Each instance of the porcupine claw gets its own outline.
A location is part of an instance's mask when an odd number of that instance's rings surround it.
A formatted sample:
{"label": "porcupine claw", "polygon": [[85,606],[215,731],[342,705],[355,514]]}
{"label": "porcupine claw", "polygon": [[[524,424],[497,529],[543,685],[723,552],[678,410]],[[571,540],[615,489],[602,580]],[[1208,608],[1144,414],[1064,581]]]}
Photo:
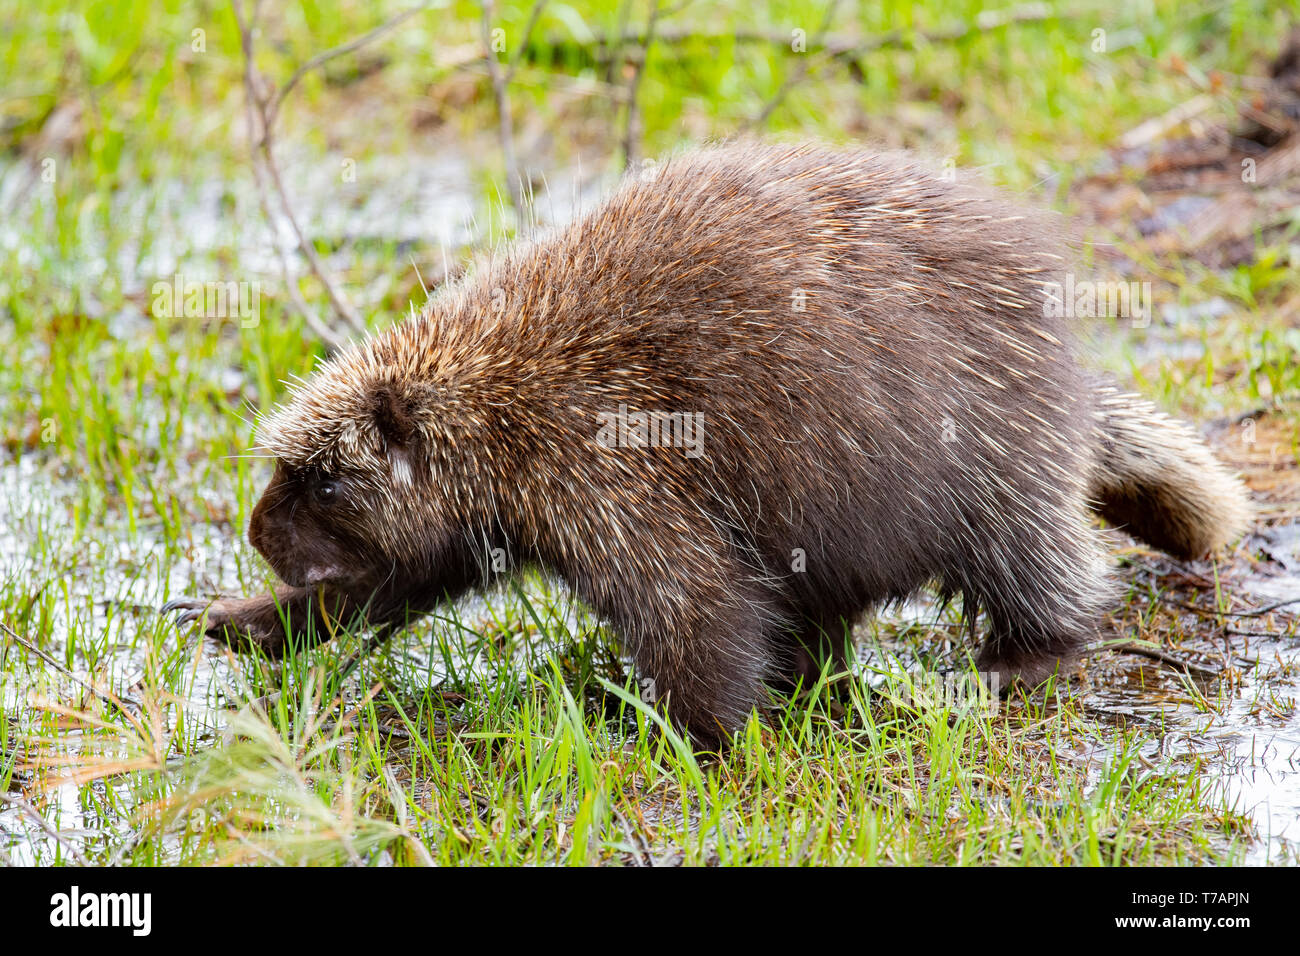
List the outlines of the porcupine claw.
{"label": "porcupine claw", "polygon": [[177,614],[174,622],[178,628],[182,628],[201,619],[205,610],[213,603],[213,599],[208,599],[188,597],[175,599],[168,602],[159,609],[159,613],[163,615]]}

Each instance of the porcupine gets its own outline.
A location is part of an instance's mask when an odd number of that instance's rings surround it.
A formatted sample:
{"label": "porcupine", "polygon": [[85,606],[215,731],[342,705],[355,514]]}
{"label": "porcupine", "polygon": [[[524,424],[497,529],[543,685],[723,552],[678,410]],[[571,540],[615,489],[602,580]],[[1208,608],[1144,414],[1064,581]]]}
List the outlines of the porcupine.
{"label": "porcupine", "polygon": [[288,587],[254,599],[173,602],[185,622],[205,614],[209,636],[279,654],[288,642],[326,639],[341,621],[392,629],[489,579],[502,554],[512,570],[535,564],[564,580],[607,624],[675,722],[704,744],[724,741],[761,701],[764,683],[788,683],[844,663],[846,624],[930,585],[988,623],[977,665],[1006,683],[1039,683],[1079,651],[1114,592],[1104,544],[1090,511],[1179,557],[1197,556],[1232,539],[1249,521],[1245,490],[1189,428],[1081,368],[1069,321],[1043,303],[1069,267],[1059,224],[975,184],[954,182],[905,155],[746,143],[689,152],[627,179],[605,203],[565,228],[489,256],[435,293],[418,314],[333,356],[258,425],[257,446],[276,457],[274,476],[250,518],[249,539]]}

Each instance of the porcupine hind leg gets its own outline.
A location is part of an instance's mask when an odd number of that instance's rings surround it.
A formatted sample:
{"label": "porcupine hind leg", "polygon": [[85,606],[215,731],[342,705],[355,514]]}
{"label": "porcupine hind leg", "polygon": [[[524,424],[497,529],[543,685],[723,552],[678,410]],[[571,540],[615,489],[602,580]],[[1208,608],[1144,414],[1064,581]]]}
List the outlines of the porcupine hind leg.
{"label": "porcupine hind leg", "polygon": [[991,544],[979,549],[969,579],[962,587],[968,614],[981,606],[988,617],[988,632],[977,659],[977,667],[1005,693],[1015,682],[1030,687],[1038,685],[1071,661],[1095,631],[1097,619],[1112,594],[1101,540],[1086,520],[1081,501],[1077,507],[1056,510],[1056,522],[1069,515],[1072,520],[1050,526],[1040,521],[1022,520],[1014,541]]}

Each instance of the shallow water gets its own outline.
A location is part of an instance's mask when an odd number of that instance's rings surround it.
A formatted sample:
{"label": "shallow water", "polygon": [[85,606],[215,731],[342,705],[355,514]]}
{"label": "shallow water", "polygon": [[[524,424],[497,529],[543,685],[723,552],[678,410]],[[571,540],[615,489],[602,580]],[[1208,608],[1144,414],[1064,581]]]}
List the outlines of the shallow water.
{"label": "shallow water", "polygon": [[[182,552],[170,557],[157,522],[140,521],[133,532],[120,514],[97,515],[83,541],[71,537],[68,514],[80,493],[76,477],[34,454],[16,462],[0,451],[0,579],[15,588],[53,587],[61,596],[39,627],[23,636],[63,662],[70,632],[109,636],[96,647],[94,667],[78,645],[67,664],[80,678],[127,694],[146,669],[144,644],[135,635],[158,625],[151,609],[180,594],[240,593],[240,561],[223,531],[196,519]],[[1276,625],[1264,636],[1225,638],[1240,678],[1230,682],[1191,680],[1152,660],[1114,653],[1090,668],[1076,699],[1098,718],[1097,746],[1076,758],[1093,767],[1106,758],[1110,725],[1137,723],[1150,733],[1149,759],[1203,774],[1256,823],[1260,838],[1251,846],[1249,862],[1271,862],[1300,845],[1300,728],[1294,707],[1300,644]],[[293,184],[309,232],[337,245],[362,244],[370,240],[431,243],[457,249],[481,235],[473,220],[478,203],[471,162],[443,155],[434,160],[379,158],[360,165],[356,189],[339,182],[335,163],[304,164]],[[127,242],[110,258],[108,243],[86,239],[87,277],[114,273],[128,292],[192,267],[199,276],[221,249],[236,249],[241,271],[272,276],[277,272],[272,242],[287,243],[288,225],[262,228],[250,186],[212,180],[195,185],[174,183],[112,201],[123,223],[161,218],[147,250]],[[40,830],[19,807],[0,805],[0,853],[21,864],[50,859],[59,840],[74,847],[130,838],[130,821],[83,805],[75,785],[48,788],[39,798],[55,804],[42,812],[61,832],[57,838]],[[1255,606],[1300,596],[1300,528],[1293,524],[1273,528],[1256,542],[1268,561],[1234,568],[1231,589]],[[221,654],[201,653],[183,691],[196,732],[218,742],[228,719],[235,677]],[[415,686],[443,681],[442,658],[423,629],[420,637],[395,640],[385,652],[401,661],[402,674]],[[542,218],[561,223],[592,199],[594,187],[588,177],[556,175]],[[11,714],[29,706],[42,665],[30,659],[26,668],[0,668],[0,705]],[[517,599],[497,591],[461,602],[453,613],[469,629],[488,628]],[[936,611],[924,597],[886,616],[891,624],[934,624]],[[590,623],[570,601],[558,613],[570,636],[586,633]],[[57,676],[39,693],[68,701],[86,696],[73,683]],[[1202,347],[1177,343],[1156,331],[1142,348],[1154,354]],[[107,319],[124,340],[141,333],[138,315]],[[0,246],[20,247],[30,238],[0,223]],[[235,489],[205,485],[200,493],[229,504]],[[480,674],[484,661],[455,661],[461,673]],[[443,622],[431,631],[446,637],[455,627]],[[1265,632],[1256,621],[1242,629]],[[24,652],[8,646],[9,660]],[[96,783],[105,793],[116,784]],[[899,650],[906,667],[910,650]]]}
{"label": "shallow water", "polygon": [[[1153,737],[1143,756],[1197,773],[1196,762],[1235,807],[1253,820],[1261,838],[1250,849],[1249,861],[1263,863],[1284,856],[1288,844],[1300,847],[1300,726],[1293,706],[1300,669],[1300,641],[1272,636],[1231,638],[1232,663],[1241,669],[1236,682],[1194,679],[1143,657],[1112,654],[1090,672],[1075,698],[1098,718],[1100,743],[1082,759],[1100,764],[1108,754],[1106,724],[1138,724]],[[57,604],[44,630],[23,635],[61,661],[71,623],[84,633],[110,632],[116,637],[92,674],[84,657],[76,654],[71,670],[84,679],[126,694],[145,670],[143,643],[132,640],[132,628],[155,626],[150,611],[170,597],[206,587],[212,592],[239,592],[237,565],[229,543],[214,529],[193,528],[194,544],[164,567],[157,557],[165,550],[146,528],[131,536],[122,525],[116,552],[90,570],[81,562],[58,582],[70,598]],[[34,488],[37,469],[29,460],[0,466],[0,567],[6,580],[41,580],[50,571],[35,566],[27,550],[33,535],[58,529],[61,487],[45,482]],[[189,718],[216,742],[230,713],[233,677],[222,654],[202,653],[187,688]],[[411,686],[435,685],[447,678],[427,628],[392,642],[387,650]],[[72,843],[130,827],[126,820],[85,819],[74,785],[48,790],[41,798],[58,803],[57,825]],[[444,615],[475,631],[493,627],[494,619],[523,620],[514,596],[500,590],[467,598]],[[0,848],[15,862],[34,861],[33,843],[43,844],[41,857],[48,860],[54,838],[37,830],[18,808],[0,808]],[[1232,591],[1259,606],[1300,594],[1300,578],[1273,563],[1280,574],[1257,574],[1233,579]],[[28,704],[34,687],[10,670],[0,684],[0,705],[13,714]],[[923,597],[884,617],[887,625],[934,625],[937,612]],[[559,631],[577,639],[591,624],[570,599],[559,606]],[[1268,546],[1271,552],[1300,563],[1300,533],[1286,525]],[[70,682],[58,678],[42,695],[84,697]],[[460,676],[485,673],[483,660],[455,660]],[[885,648],[906,666],[913,646],[889,647]],[[444,621],[432,630],[444,638],[455,635],[455,625]],[[533,648],[534,665],[550,648]],[[1252,623],[1247,630],[1266,634],[1261,624]],[[868,669],[874,660],[867,651],[862,665]],[[121,607],[135,607],[124,619]]]}

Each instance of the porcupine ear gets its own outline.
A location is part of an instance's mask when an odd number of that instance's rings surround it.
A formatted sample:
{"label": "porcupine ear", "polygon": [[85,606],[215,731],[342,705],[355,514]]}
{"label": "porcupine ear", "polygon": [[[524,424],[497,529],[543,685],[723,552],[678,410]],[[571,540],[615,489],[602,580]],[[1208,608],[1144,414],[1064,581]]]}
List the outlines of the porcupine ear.
{"label": "porcupine ear", "polygon": [[390,445],[405,449],[415,442],[419,434],[418,417],[420,396],[402,392],[392,385],[385,383],[377,386],[371,396],[371,410],[377,427],[380,433]]}

